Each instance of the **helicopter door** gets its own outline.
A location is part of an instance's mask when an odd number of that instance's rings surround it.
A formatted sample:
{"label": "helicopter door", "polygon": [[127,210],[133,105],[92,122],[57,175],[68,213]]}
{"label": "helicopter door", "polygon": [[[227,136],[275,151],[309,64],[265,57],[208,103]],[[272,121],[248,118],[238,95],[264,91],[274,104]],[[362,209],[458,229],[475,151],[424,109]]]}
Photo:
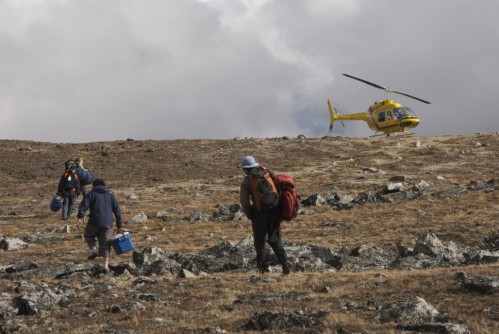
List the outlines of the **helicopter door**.
{"label": "helicopter door", "polygon": [[378,113],[377,117],[379,122],[385,122],[386,120],[386,116],[385,111],[382,111]]}
{"label": "helicopter door", "polygon": [[387,111],[386,112],[386,120],[389,121],[393,120],[395,119],[393,114],[392,111],[393,110],[389,110]]}

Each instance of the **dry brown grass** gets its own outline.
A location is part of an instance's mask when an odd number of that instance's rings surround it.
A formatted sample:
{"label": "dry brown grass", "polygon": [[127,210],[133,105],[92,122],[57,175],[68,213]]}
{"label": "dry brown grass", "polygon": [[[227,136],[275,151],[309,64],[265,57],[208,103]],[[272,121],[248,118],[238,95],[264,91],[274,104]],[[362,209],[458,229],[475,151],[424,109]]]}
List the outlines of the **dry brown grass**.
{"label": "dry brown grass", "polygon": [[[491,135],[387,138],[265,139],[219,140],[132,141],[76,144],[57,144],[15,141],[0,141],[0,233],[7,237],[26,237],[37,232],[47,233],[62,223],[58,214],[49,213],[48,205],[67,157],[79,155],[84,157],[87,165],[106,180],[119,199],[126,221],[143,211],[149,218],[148,222],[126,227],[132,232],[136,250],[155,245],[170,254],[177,252],[195,253],[226,240],[237,242],[252,232],[248,221],[186,223],[184,218],[197,211],[214,213],[216,204],[231,205],[237,203],[241,171],[235,167],[244,154],[254,154],[265,166],[295,176],[302,199],[317,193],[337,192],[354,196],[363,191],[378,191],[393,175],[404,175],[414,181],[425,180],[434,187],[453,184],[467,186],[470,181],[486,181],[497,176],[499,136]],[[329,312],[322,333],[333,333],[342,326],[353,333],[399,333],[393,323],[380,323],[376,318],[378,308],[406,296],[419,295],[447,316],[451,322],[467,324],[472,333],[499,333],[499,305],[496,295],[471,294],[460,291],[453,280],[454,273],[463,271],[471,275],[499,276],[499,264],[419,270],[397,270],[321,273],[294,273],[286,277],[270,273],[273,283],[251,283],[250,278],[257,273],[220,273],[189,280],[166,276],[153,276],[156,283],[135,287],[132,277],[99,278],[91,281],[79,276],[44,282],[33,280],[32,284],[68,284],[78,293],[71,299],[69,308],[57,308],[41,315],[19,318],[29,326],[26,332],[46,332],[95,333],[134,331],[138,333],[188,333],[201,332],[211,325],[233,332],[243,332],[242,326],[258,311],[290,312],[325,309]],[[284,238],[293,242],[329,247],[335,251],[364,244],[376,245],[387,251],[394,252],[396,242],[412,247],[421,233],[432,231],[441,241],[475,245],[486,236],[498,233],[499,207],[499,191],[471,193],[462,196],[442,198],[431,196],[431,189],[424,198],[416,201],[365,206],[347,211],[336,211],[326,206],[310,208],[316,213],[301,216],[285,226]],[[73,230],[58,242],[48,245],[33,245],[20,251],[1,251],[0,267],[27,260],[35,261],[42,266],[57,263],[85,261],[85,249],[80,231]],[[275,292],[293,292],[306,294],[307,298],[300,300],[279,299],[268,304],[234,303],[237,299],[246,299]],[[176,209],[173,222],[164,222],[154,217],[157,211]],[[156,302],[136,300],[137,292],[156,294],[161,300]],[[106,292],[79,291],[88,284],[110,286]],[[3,280],[0,292],[11,294],[17,280]],[[366,166],[381,169],[385,174],[367,174],[361,172]],[[112,304],[120,305],[123,311],[115,314],[107,311]],[[128,260],[130,256],[112,257],[112,263]],[[293,328],[288,332],[301,333],[307,330]],[[325,286],[333,290],[328,293],[320,292]],[[131,200],[130,194],[138,195],[138,200]]]}

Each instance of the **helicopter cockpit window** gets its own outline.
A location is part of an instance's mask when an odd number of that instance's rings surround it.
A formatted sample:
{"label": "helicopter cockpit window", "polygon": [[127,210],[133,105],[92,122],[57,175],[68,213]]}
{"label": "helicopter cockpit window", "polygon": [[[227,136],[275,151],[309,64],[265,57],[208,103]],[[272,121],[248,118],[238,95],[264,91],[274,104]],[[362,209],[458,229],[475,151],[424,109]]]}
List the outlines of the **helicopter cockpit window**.
{"label": "helicopter cockpit window", "polygon": [[409,116],[416,117],[416,113],[410,108],[408,107],[404,107],[405,109],[409,114]]}
{"label": "helicopter cockpit window", "polygon": [[395,119],[401,119],[406,117],[410,117],[411,115],[409,111],[404,108],[395,108],[394,107],[393,112]]}
{"label": "helicopter cockpit window", "polygon": [[383,122],[385,121],[386,117],[384,110],[383,112],[379,112],[378,115],[378,121]]}

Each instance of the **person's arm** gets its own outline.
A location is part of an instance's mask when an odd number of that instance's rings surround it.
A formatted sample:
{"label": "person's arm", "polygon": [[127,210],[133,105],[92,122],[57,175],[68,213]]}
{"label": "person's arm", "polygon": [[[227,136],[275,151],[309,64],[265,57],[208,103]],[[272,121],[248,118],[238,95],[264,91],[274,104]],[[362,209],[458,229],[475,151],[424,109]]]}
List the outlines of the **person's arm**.
{"label": "person's arm", "polygon": [[81,194],[80,183],[80,179],[77,173],[75,172],[76,177],[78,182],[75,182],[75,191],[77,196],[79,196]]}
{"label": "person's arm", "polygon": [[123,223],[122,221],[121,210],[118,202],[114,194],[110,193],[112,198],[112,208],[116,221],[116,225],[118,232],[119,233],[123,232],[122,227]]}
{"label": "person's arm", "polygon": [[[82,226],[84,222],[83,219],[87,210],[89,206],[90,200],[90,196],[85,196],[83,200],[81,202],[78,208],[77,219],[77,228],[83,227]],[[86,195],[90,195],[90,192],[89,194]]]}
{"label": "person's arm", "polygon": [[63,176],[61,176],[58,186],[57,194],[62,196],[63,194],[63,187],[62,189],[63,181]]}
{"label": "person's arm", "polygon": [[247,182],[247,178],[241,183],[240,190],[240,203],[243,209],[244,213],[248,219],[252,219],[254,209],[252,205],[251,204],[251,196],[249,188],[249,183]]}

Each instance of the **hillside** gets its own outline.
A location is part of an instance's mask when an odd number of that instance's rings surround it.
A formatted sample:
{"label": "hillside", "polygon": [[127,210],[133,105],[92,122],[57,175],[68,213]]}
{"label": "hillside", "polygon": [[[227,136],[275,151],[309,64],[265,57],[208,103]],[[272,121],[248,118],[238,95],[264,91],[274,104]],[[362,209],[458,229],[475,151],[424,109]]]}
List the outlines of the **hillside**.
{"label": "hillside", "polygon": [[[229,140],[118,141],[71,144],[0,140],[0,255],[0,333],[41,333],[50,332],[91,333],[232,333],[253,331],[299,333],[409,333],[424,332],[461,333],[464,327],[472,333],[499,333],[499,171],[499,137],[498,133],[460,136],[364,138],[240,138]],[[99,272],[100,261],[87,261],[84,242],[72,219],[68,231],[54,231],[66,225],[59,213],[50,212],[49,205],[67,158],[84,157],[85,165],[105,180],[118,199],[135,247],[135,252],[111,257],[112,276]],[[251,248],[245,244],[251,234],[250,221],[240,218],[234,206],[239,200],[239,187],[243,174],[237,167],[241,157],[253,154],[263,166],[294,176],[303,204],[302,213],[283,228],[286,247],[293,250],[293,272],[286,277],[278,273],[279,267],[264,276],[257,273],[252,262]],[[437,310],[439,314],[416,329],[397,317],[385,319],[382,312],[399,301],[420,297]],[[418,253],[425,238],[436,238],[436,245]],[[236,254],[245,260],[229,265],[222,262]],[[18,238],[24,245],[12,250],[7,242]],[[156,268],[146,259],[154,257],[162,267]],[[317,256],[317,261],[304,254],[305,248]],[[479,281],[489,288],[469,288]]]}

